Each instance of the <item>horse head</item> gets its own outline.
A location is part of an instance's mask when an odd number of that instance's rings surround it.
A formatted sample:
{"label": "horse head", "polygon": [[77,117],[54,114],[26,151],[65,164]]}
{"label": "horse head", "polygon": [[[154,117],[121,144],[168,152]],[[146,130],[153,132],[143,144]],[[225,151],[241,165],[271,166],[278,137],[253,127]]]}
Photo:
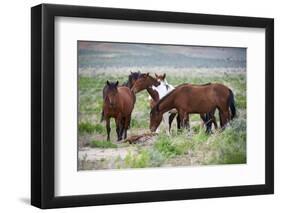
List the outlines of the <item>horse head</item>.
{"label": "horse head", "polygon": [[162,115],[159,111],[158,104],[156,104],[152,109],[150,113],[150,127],[149,127],[151,131],[151,132],[155,132],[158,127],[160,124],[162,120]]}
{"label": "horse head", "polygon": [[161,85],[160,84],[156,79],[149,75],[149,73],[144,73],[146,74],[140,74],[139,78],[136,80],[132,88],[130,89],[135,93],[137,93],[145,89],[147,89],[153,86],[157,87],[157,86]]}
{"label": "horse head", "polygon": [[166,77],[166,76],[165,72],[163,75],[159,75],[155,73],[155,76],[158,81],[164,81]]}
{"label": "horse head", "polygon": [[114,82],[111,82],[107,81],[106,84],[107,84],[107,88],[105,96],[107,98],[105,98],[109,103],[110,106],[114,106],[116,103],[116,96],[118,92],[118,88],[117,88],[119,83],[118,81]]}
{"label": "horse head", "polygon": [[157,81],[162,82],[166,85],[168,85],[168,83],[166,79],[166,73],[162,74],[164,75],[159,75],[155,73],[155,78],[156,76]]}

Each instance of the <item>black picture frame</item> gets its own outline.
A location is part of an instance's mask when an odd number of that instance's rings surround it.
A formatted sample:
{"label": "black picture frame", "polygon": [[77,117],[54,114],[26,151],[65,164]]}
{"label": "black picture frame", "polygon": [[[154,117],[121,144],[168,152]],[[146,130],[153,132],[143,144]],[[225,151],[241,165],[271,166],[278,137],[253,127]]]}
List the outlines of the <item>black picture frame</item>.
{"label": "black picture frame", "polygon": [[[50,208],[71,207],[97,205],[130,203],[164,201],[175,200],[205,198],[210,198],[266,194],[270,194],[274,193],[274,20],[269,18],[244,17],[201,14],[155,11],[107,8],[97,7],[75,6],[42,4],[31,8],[31,204],[37,207],[45,209]],[[264,28],[266,33],[265,64],[266,115],[265,142],[265,184],[257,185],[235,186],[231,186],[208,188],[186,189],[121,193],[65,196],[56,197],[54,194],[55,184],[54,158],[55,148],[54,144],[55,140],[55,105],[54,64],[55,56],[54,52],[55,48],[54,43],[54,21],[57,16],[69,17],[92,18],[154,22],[191,24],[244,27],[257,28]]]}

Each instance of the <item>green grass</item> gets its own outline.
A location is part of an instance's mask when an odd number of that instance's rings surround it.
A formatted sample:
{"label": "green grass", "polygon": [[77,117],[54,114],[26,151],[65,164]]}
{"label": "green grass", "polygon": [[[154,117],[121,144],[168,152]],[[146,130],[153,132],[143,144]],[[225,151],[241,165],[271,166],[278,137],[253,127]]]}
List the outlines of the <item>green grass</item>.
{"label": "green grass", "polygon": [[139,153],[135,154],[132,154],[130,151],[126,156],[124,161],[125,163],[125,168],[137,168],[154,167],[158,167],[162,165],[165,160],[165,156],[163,156],[163,154],[158,151],[154,149],[141,149]]}
{"label": "green grass", "polygon": [[185,143],[184,137],[178,136],[174,138],[167,137],[166,135],[162,134],[157,137],[157,139],[154,144],[154,148],[167,158],[173,157],[177,155],[181,155],[184,154],[187,149],[189,144]]}
{"label": "green grass", "polygon": [[92,134],[90,133],[105,133],[105,131],[104,126],[103,126],[100,124],[93,124],[89,122],[82,122],[78,124],[79,133],[83,134],[84,133]]}
{"label": "green grass", "polygon": [[112,143],[113,142],[107,141],[103,141],[93,140],[92,142],[91,140],[90,146],[93,148],[117,148],[117,145]]}
{"label": "green grass", "polygon": [[[168,137],[162,130],[160,133],[151,146],[140,146],[137,151],[128,153],[125,159],[117,159],[115,168],[134,168],[157,167],[169,164],[172,160],[177,159],[185,164],[182,164],[177,166],[188,165],[232,164],[242,163],[246,163],[246,106],[246,75],[241,73],[223,73],[219,75],[205,74],[196,74],[196,69],[193,75],[167,75],[167,79],[169,83],[175,86],[184,83],[182,82],[197,84],[212,82],[222,83],[231,88],[234,94],[237,110],[237,116],[224,131],[208,135],[201,127],[201,120],[200,116],[195,114],[190,116],[190,124],[191,132],[187,134],[187,132],[177,133],[174,119],[172,130],[172,135]],[[102,99],[102,90],[107,80],[113,81],[118,79],[121,85],[128,77],[120,74],[115,76],[110,75],[97,75],[93,77],[79,77],[79,121],[78,125],[79,135],[84,136],[83,140],[89,143],[92,148],[113,148],[120,147],[122,145],[111,143],[116,140],[115,124],[114,119],[111,119],[111,142],[106,141],[106,129],[104,123],[100,123],[103,100]],[[136,103],[132,115],[130,132],[127,134],[139,134],[139,131],[144,132],[149,131],[149,115],[150,111],[148,95],[146,90],[137,94]],[[92,140],[97,134],[100,140]],[[217,121],[219,126],[218,112],[216,112]],[[128,145],[129,148],[135,145]],[[178,164],[172,164],[174,167]]]}
{"label": "green grass", "polygon": [[227,128],[221,133],[212,138],[210,146],[211,151],[212,149],[213,155],[209,157],[211,158],[205,160],[204,164],[237,164],[246,163],[246,120],[242,119],[240,120],[235,120],[231,123],[229,127]]}
{"label": "green grass", "polygon": [[149,167],[150,157],[148,151],[144,149],[139,154],[135,155],[131,154],[130,152],[126,155],[125,159],[125,163],[126,167],[131,168],[142,168]]}
{"label": "green grass", "polygon": [[193,139],[195,143],[201,143],[207,141],[210,136],[209,134],[206,134],[205,129],[202,129],[200,128],[198,133],[193,135],[192,141]]}
{"label": "green grass", "polygon": [[131,121],[131,128],[144,128],[148,129],[149,125],[149,121],[146,120],[148,119],[138,118],[140,119],[132,118]]}

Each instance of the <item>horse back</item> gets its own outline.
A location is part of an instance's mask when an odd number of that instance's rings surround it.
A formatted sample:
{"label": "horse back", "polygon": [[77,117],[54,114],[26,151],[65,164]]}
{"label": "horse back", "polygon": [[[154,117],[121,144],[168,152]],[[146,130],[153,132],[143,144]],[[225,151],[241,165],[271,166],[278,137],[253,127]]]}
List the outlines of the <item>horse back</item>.
{"label": "horse back", "polygon": [[218,83],[212,83],[208,85],[202,85],[202,91],[200,91],[201,96],[205,96],[205,100],[207,100],[214,103],[218,106],[220,106],[225,105],[225,104],[229,98],[229,91],[230,91],[228,87],[222,84]]}
{"label": "horse back", "polygon": [[204,108],[213,108],[214,106],[221,105],[220,103],[225,103],[229,96],[229,91],[228,87],[227,87],[222,84],[216,83],[212,83],[210,84],[198,85],[186,84],[182,85],[179,87],[175,89],[175,99],[178,105],[185,107],[187,109],[194,110],[196,109],[204,111]]}
{"label": "horse back", "polygon": [[129,111],[132,111],[136,100],[135,94],[127,87],[123,86],[119,87],[118,88],[118,92],[121,104],[124,105],[125,108],[128,108]]}
{"label": "horse back", "polygon": [[222,84],[218,83],[214,83],[213,85],[212,83],[212,87],[213,91],[217,97],[224,98],[222,99],[227,98],[229,97],[230,89],[226,86]]}
{"label": "horse back", "polygon": [[187,84],[181,85],[179,88],[179,90],[182,90],[193,95],[194,95],[197,93],[201,93],[206,95],[210,95],[210,93],[217,93],[217,95],[224,95],[229,93],[229,88],[226,86],[222,84],[218,83],[209,83],[200,85]]}

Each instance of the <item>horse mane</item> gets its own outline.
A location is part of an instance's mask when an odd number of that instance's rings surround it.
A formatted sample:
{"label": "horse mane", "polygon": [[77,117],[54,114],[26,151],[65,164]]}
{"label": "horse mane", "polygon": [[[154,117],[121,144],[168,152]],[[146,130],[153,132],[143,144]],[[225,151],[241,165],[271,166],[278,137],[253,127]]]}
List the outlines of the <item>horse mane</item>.
{"label": "horse mane", "polygon": [[212,84],[209,82],[204,84],[199,84],[199,86],[207,86]]}
{"label": "horse mane", "polygon": [[131,72],[128,76],[128,80],[121,85],[124,86],[129,87],[129,83],[134,79],[138,79],[141,75],[141,72],[140,71],[136,72]]}

